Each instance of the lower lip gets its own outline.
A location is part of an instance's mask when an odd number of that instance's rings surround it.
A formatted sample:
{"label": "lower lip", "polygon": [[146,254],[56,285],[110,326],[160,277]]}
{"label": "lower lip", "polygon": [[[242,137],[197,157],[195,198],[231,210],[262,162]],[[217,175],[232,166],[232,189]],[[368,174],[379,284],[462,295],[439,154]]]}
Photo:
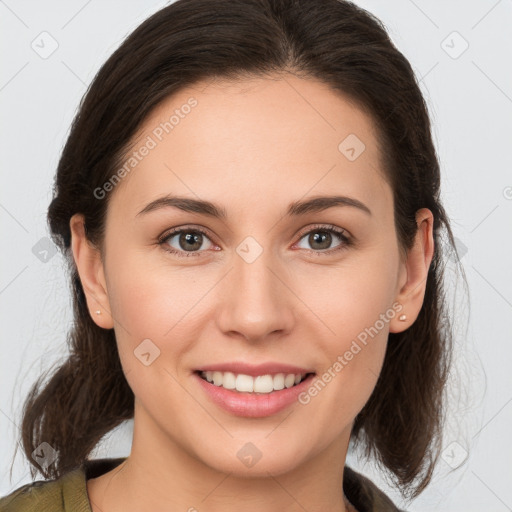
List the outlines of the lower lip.
{"label": "lower lip", "polygon": [[260,394],[244,392],[240,392],[226,389],[221,386],[216,386],[200,377],[198,373],[194,373],[194,376],[198,381],[201,387],[213,401],[224,410],[235,415],[239,416],[256,418],[269,416],[278,413],[298,400],[298,395],[307,389],[315,375],[311,374],[297,385],[291,387],[265,394]]}

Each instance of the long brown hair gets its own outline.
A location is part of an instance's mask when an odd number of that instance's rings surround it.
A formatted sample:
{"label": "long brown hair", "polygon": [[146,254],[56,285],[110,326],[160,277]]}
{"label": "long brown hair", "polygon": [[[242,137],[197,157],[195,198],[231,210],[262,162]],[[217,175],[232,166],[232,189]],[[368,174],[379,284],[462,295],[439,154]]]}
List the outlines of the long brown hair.
{"label": "long brown hair", "polygon": [[[100,329],[89,316],[83,289],[70,251],[70,217],[77,212],[84,215],[88,240],[101,248],[109,195],[100,200],[94,194],[122,165],[124,155],[139,127],[155,107],[170,95],[201,80],[216,77],[235,79],[245,76],[263,76],[286,71],[302,77],[318,79],[353,100],[371,116],[377,127],[385,176],[393,188],[395,224],[399,245],[404,253],[411,248],[417,229],[414,212],[425,206],[433,212],[435,252],[428,273],[424,303],[415,322],[404,333],[390,333],[383,369],[371,397],[356,419],[351,439],[388,471],[405,496],[417,496],[429,482],[439,453],[444,415],[444,392],[451,358],[452,328],[447,312],[443,280],[444,266],[449,256],[462,271],[449,221],[440,200],[440,167],[433,142],[427,107],[409,62],[392,43],[382,23],[370,13],[346,0],[179,0],[151,15],[124,41],[97,73],[80,105],[59,162],[48,217],[51,234],[69,264],[75,321],[68,335],[70,354],[43,385],[43,375],[35,382],[24,404],[20,438],[34,478],[38,470],[47,478],[57,478],[86,460],[103,436],[134,414],[134,395],[123,374],[113,329]],[[41,469],[31,454],[43,441],[51,445],[59,454],[53,465]]]}

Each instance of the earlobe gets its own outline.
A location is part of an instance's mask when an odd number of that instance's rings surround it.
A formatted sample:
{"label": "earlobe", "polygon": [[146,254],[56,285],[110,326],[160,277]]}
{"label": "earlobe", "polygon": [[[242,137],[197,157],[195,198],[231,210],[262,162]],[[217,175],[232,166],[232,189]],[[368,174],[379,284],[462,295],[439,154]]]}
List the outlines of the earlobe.
{"label": "earlobe", "polygon": [[103,265],[100,252],[97,248],[92,245],[86,236],[85,231],[83,215],[79,214],[74,214],[70,220],[70,228],[72,237],[71,242],[71,247],[74,260],[84,291],[86,298],[89,312],[94,322],[100,327],[107,329],[113,328],[113,323],[106,284]]}
{"label": "earlobe", "polygon": [[[418,227],[414,243],[409,252],[406,261],[402,270],[407,276],[405,282],[402,286],[395,300],[402,305],[402,309],[390,323],[390,332],[397,333],[404,331],[412,325],[416,319],[422,307],[425,295],[428,273],[434,252],[433,227],[433,214],[428,208],[422,208],[416,212],[416,221]],[[402,315],[406,316],[405,321]]]}

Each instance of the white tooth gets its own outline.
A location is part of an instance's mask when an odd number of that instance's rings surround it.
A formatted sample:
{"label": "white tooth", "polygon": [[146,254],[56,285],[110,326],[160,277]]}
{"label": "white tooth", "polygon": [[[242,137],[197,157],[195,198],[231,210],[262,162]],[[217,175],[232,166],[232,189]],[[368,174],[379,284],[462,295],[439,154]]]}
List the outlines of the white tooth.
{"label": "white tooth", "polygon": [[299,383],[303,378],[302,374],[287,374],[280,373],[273,376],[268,374],[255,377],[243,374],[236,375],[232,372],[210,371],[202,371],[201,375],[216,386],[221,386],[229,390],[236,390],[242,392],[251,392],[268,394],[275,390],[281,390],[285,388],[289,388]]}
{"label": "white tooth", "polygon": [[284,383],[286,388],[289,388],[293,386],[295,381],[295,375],[293,374],[289,374],[287,375],[286,375]]}
{"label": "white tooth", "polygon": [[253,377],[246,375],[242,374],[238,374],[236,378],[236,382],[235,386],[237,391],[244,392],[253,392],[254,385],[254,381]]}
{"label": "white tooth", "polygon": [[223,379],[222,386],[226,389],[231,389],[229,390],[235,389],[236,385],[236,379],[234,373],[230,372],[227,372],[223,373]]}
{"label": "white tooth", "polygon": [[213,381],[214,385],[219,386],[221,386],[223,382],[223,373],[219,371],[214,371],[213,374]]}
{"label": "white tooth", "polygon": [[273,379],[271,375],[264,375],[262,376],[257,376],[254,380],[254,392],[261,393],[269,393],[273,391]]}
{"label": "white tooth", "polygon": [[279,373],[274,376],[273,381],[273,386],[274,390],[281,390],[285,388],[284,381],[285,377],[283,373]]}

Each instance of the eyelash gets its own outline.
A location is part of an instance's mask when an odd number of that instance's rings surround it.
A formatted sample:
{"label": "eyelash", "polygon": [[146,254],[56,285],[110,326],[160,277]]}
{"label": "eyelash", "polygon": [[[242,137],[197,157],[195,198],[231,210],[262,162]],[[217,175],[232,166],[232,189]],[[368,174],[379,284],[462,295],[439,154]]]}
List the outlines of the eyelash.
{"label": "eyelash", "polygon": [[[300,234],[299,241],[305,236],[314,232],[324,232],[333,233],[339,237],[342,243],[333,249],[329,249],[323,251],[307,250],[317,256],[330,255],[346,249],[352,245],[353,243],[352,239],[346,235],[346,231],[331,225],[315,225],[307,231]],[[180,257],[200,256],[203,251],[180,251],[170,247],[167,243],[170,238],[177,234],[184,233],[200,233],[210,239],[207,232],[203,229],[198,227],[192,228],[179,228],[165,233],[158,239],[158,243],[165,251]]]}

